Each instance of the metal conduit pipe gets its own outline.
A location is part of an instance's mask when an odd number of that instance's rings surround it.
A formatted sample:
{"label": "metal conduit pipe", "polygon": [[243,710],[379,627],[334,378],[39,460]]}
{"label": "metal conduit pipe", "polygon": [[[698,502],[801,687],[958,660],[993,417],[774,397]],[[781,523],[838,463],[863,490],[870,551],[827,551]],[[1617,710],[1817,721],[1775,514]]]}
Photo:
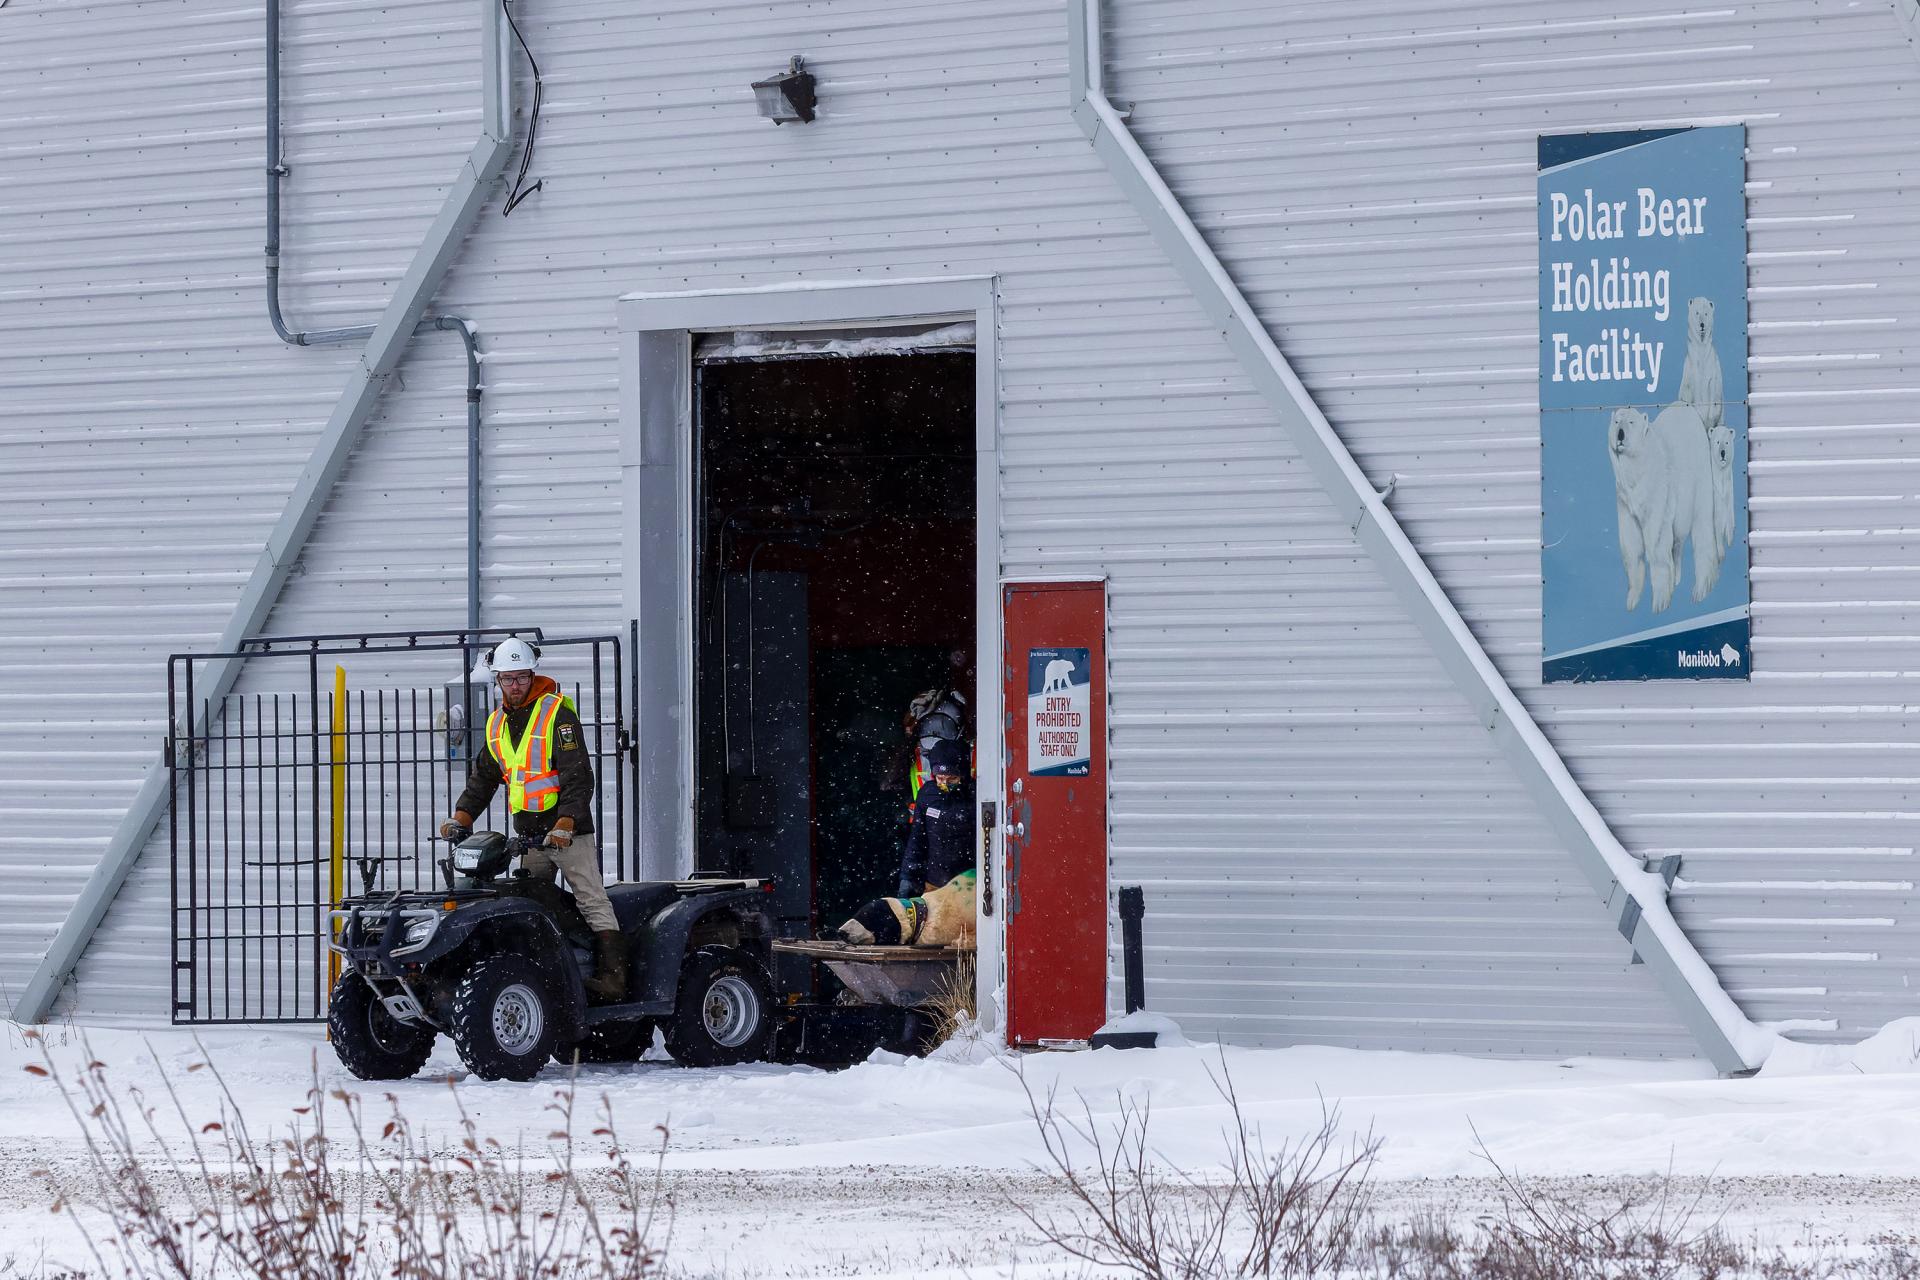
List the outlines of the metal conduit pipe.
{"label": "metal conduit pipe", "polygon": [[[265,284],[268,315],[274,332],[285,344],[309,346],[367,340],[374,332],[373,324],[310,330],[291,330],[285,319],[280,296],[281,181],[290,172],[282,157],[280,94],[280,0],[269,0],[265,6],[266,126],[266,211]],[[479,628],[479,580],[480,390],[478,353],[472,323],[461,316],[442,315],[421,323],[415,333],[436,329],[460,334],[467,360],[467,627]]]}
{"label": "metal conduit pipe", "polygon": [[291,331],[284,320],[279,296],[280,216],[280,181],[289,171],[282,159],[280,107],[280,23],[279,0],[268,0],[265,6],[266,22],[266,175],[266,237],[265,254],[267,303],[271,324],[281,341],[295,345],[310,345],[368,339],[374,331],[373,325],[306,331]]}
{"label": "metal conduit pipe", "polygon": [[479,569],[480,543],[480,459],[481,391],[479,354],[474,332],[469,322],[458,316],[441,315],[434,319],[434,328],[458,332],[463,343],[467,362],[467,626],[470,631],[479,629],[480,574]]}

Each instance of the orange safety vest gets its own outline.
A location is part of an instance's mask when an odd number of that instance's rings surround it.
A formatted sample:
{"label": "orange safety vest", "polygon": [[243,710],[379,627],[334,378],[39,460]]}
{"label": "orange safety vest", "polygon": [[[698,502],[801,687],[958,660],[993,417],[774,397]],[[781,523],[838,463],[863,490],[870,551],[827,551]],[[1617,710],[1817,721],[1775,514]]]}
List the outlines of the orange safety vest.
{"label": "orange safety vest", "polygon": [[509,790],[509,805],[512,812],[543,812],[557,805],[560,786],[558,773],[552,767],[552,726],[562,706],[572,709],[571,698],[547,692],[536,700],[519,744],[512,742],[507,731],[505,707],[496,707],[489,717],[486,733],[489,750],[499,764]]}

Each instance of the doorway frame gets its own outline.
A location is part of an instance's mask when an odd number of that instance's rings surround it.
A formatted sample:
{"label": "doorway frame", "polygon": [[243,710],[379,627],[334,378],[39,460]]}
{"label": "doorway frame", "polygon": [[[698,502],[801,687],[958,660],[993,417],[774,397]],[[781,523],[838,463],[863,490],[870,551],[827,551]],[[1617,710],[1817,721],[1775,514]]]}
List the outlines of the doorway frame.
{"label": "doorway frame", "polygon": [[[989,274],[938,278],[885,280],[799,279],[769,286],[622,295],[616,302],[620,359],[619,440],[623,604],[639,635],[633,659],[637,866],[642,879],[678,879],[690,873],[695,826],[694,617],[694,458],[693,345],[698,334],[742,329],[801,331],[826,327],[908,325],[970,320],[975,326],[976,752],[976,803],[996,802],[1004,789],[1001,690],[998,335],[996,278]],[[979,917],[977,991],[981,1021],[996,1030],[1005,1026],[994,996],[1002,988],[1003,933],[998,912]],[[998,856],[981,869],[983,894],[1000,870]]]}

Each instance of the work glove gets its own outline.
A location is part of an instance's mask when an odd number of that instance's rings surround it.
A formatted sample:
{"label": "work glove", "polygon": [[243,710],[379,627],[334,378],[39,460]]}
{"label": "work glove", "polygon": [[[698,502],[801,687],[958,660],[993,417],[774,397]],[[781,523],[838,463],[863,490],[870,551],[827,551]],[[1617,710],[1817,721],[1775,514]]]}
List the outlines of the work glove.
{"label": "work glove", "polygon": [[550,846],[563,849],[568,848],[573,840],[573,833],[568,830],[556,827],[545,836],[545,843]]}
{"label": "work glove", "polygon": [[439,834],[445,839],[456,842],[466,839],[471,833],[471,828],[454,820],[449,820],[440,825]]}

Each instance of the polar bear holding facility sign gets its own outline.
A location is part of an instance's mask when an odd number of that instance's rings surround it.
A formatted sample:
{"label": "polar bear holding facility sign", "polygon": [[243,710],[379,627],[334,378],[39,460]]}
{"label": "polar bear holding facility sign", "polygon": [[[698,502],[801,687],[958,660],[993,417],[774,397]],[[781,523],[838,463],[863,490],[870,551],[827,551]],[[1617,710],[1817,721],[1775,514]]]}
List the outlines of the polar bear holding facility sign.
{"label": "polar bear holding facility sign", "polygon": [[1613,411],[1606,444],[1615,479],[1620,551],[1628,579],[1627,610],[1635,610],[1647,585],[1651,584],[1653,612],[1667,610],[1682,573],[1684,544],[1691,539],[1694,555],[1693,602],[1703,601],[1717,583],[1725,548],[1718,535],[1715,472],[1709,435],[1696,408],[1676,402],[1650,421],[1642,410],[1628,406]]}
{"label": "polar bear holding facility sign", "polygon": [[1721,425],[1723,417],[1723,376],[1718,356],[1713,345],[1714,303],[1706,297],[1694,297],[1689,300],[1687,310],[1687,346],[1677,401],[1692,406],[1699,415],[1703,426],[1709,431]]}

